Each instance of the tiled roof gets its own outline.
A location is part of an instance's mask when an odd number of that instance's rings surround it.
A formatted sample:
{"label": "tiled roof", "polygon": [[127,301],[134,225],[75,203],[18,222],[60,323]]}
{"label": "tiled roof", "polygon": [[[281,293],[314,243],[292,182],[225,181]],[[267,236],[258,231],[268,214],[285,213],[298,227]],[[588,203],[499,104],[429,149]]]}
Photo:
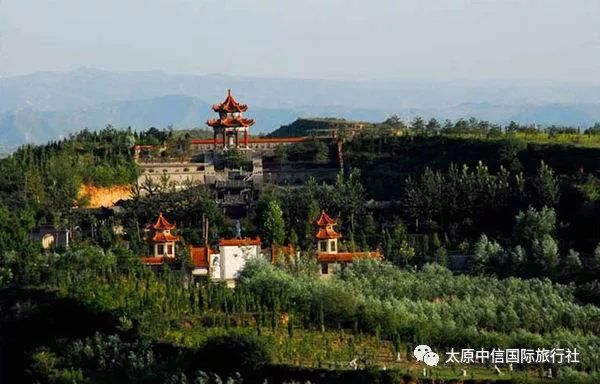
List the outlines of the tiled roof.
{"label": "tiled roof", "polygon": [[253,125],[255,121],[253,119],[242,117],[237,117],[227,116],[227,117],[215,119],[211,119],[207,120],[207,124],[212,127],[248,127]]}
{"label": "tiled roof", "polygon": [[167,230],[174,229],[175,227],[176,226],[168,222],[161,212],[158,217],[156,221],[151,227],[152,228],[156,230]]}
{"label": "tiled roof", "polygon": [[328,228],[319,228],[318,233],[317,231],[316,238],[319,239],[331,239],[343,237],[341,235],[332,228],[330,227],[326,227]]}
{"label": "tiled roof", "polygon": [[232,95],[229,88],[226,99],[222,103],[218,104],[214,104],[212,107],[215,112],[235,113],[236,112],[244,112],[248,109],[247,105],[238,103]]}
{"label": "tiled roof", "polygon": [[173,242],[178,240],[178,237],[173,235],[169,233],[162,233],[159,232],[155,233],[151,240],[152,242],[156,243],[160,243]]}
{"label": "tiled roof", "polygon": [[316,225],[321,226],[331,225],[335,225],[337,223],[336,220],[332,219],[325,211],[326,210],[322,210],[320,215],[318,219],[316,221]]}

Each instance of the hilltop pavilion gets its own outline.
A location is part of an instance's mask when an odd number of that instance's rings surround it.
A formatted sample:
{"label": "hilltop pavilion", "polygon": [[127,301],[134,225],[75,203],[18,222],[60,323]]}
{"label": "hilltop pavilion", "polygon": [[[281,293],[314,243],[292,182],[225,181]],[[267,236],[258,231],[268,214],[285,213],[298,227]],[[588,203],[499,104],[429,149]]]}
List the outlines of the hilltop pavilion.
{"label": "hilltop pavilion", "polygon": [[[213,147],[216,148],[218,143],[217,136],[222,136],[221,143],[223,149],[234,147],[237,148],[249,148],[249,127],[254,124],[254,120],[244,117],[243,113],[247,111],[248,105],[238,103],[232,95],[230,89],[224,102],[212,105],[212,109],[219,114],[218,118],[208,120],[207,123],[214,130]],[[240,133],[243,133],[243,144],[240,143]]]}

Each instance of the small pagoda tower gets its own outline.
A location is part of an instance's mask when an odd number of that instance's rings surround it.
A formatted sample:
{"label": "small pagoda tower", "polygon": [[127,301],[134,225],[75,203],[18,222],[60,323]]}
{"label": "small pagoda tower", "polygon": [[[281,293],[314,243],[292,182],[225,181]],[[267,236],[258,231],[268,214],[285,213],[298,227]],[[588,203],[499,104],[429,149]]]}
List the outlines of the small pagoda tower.
{"label": "small pagoda tower", "polygon": [[337,220],[332,219],[323,209],[319,217],[315,222],[318,229],[316,234],[317,244],[317,248],[318,252],[333,254],[338,252],[338,247],[337,240],[342,236],[333,227],[337,225]]}
{"label": "small pagoda tower", "polygon": [[[239,148],[248,148],[249,140],[249,127],[254,124],[254,119],[244,118],[243,113],[249,109],[247,105],[238,103],[231,94],[231,90],[228,90],[227,97],[222,103],[213,105],[212,109],[219,114],[219,119],[208,119],[207,124],[214,130],[213,145],[214,149],[218,147],[218,143],[217,136],[221,137],[220,143],[223,149],[232,147]],[[243,144],[240,143],[240,133],[244,134]]]}
{"label": "small pagoda tower", "polygon": [[171,233],[176,227],[176,226],[168,222],[161,212],[158,217],[154,223],[147,226],[146,229],[147,233],[146,240],[149,246],[149,255],[154,258],[175,258],[175,243],[179,238]]}
{"label": "small pagoda tower", "polygon": [[359,259],[375,259],[380,260],[384,257],[377,251],[371,252],[350,252],[346,251],[342,252],[338,252],[338,239],[342,237],[341,233],[337,232],[333,227],[337,225],[337,221],[333,219],[323,210],[315,223],[318,228],[316,234],[317,248],[316,257],[320,267],[320,274],[325,277],[330,276],[332,265],[340,265],[343,269],[347,264]]}

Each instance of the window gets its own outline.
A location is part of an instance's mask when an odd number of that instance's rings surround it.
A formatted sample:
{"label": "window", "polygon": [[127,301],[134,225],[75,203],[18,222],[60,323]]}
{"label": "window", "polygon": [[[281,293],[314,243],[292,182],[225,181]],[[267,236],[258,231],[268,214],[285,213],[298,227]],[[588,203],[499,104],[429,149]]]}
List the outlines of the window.
{"label": "window", "polygon": [[333,252],[337,252],[336,249],[336,242],[335,240],[331,240],[330,243],[330,251]]}
{"label": "window", "polygon": [[157,244],[156,247],[156,254],[159,255],[163,255],[165,252],[165,246],[162,244]]}
{"label": "window", "polygon": [[321,274],[328,274],[328,263],[321,263]]}
{"label": "window", "polygon": [[327,252],[327,240],[321,240],[323,241],[319,241],[319,250],[323,252]]}
{"label": "window", "polygon": [[167,253],[168,255],[172,255],[173,253],[173,246],[172,244],[168,244],[167,247]]}

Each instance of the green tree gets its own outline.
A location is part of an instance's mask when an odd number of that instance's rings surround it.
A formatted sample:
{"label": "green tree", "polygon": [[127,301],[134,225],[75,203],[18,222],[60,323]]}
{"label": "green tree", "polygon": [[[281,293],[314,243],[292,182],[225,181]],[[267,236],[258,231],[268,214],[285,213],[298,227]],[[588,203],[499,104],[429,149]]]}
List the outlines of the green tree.
{"label": "green tree", "polygon": [[297,234],[293,227],[290,231],[288,240],[294,249],[298,249],[299,243],[298,235]]}
{"label": "green tree", "polygon": [[544,207],[539,211],[531,207],[526,211],[520,211],[516,218],[513,235],[514,242],[522,246],[528,253],[531,266],[530,270],[540,272],[539,267],[544,267],[548,270],[554,270],[558,263],[558,244],[554,237],[556,230],[556,215],[553,208]]}
{"label": "green tree", "polygon": [[554,235],[556,228],[556,214],[553,208],[543,207],[542,209],[538,210],[530,206],[526,211],[521,211],[517,214],[514,229],[514,238],[516,243],[520,244],[530,250],[532,245],[535,240],[540,239],[545,235]]}
{"label": "green tree", "polygon": [[226,152],[225,150],[222,155],[222,160],[224,165],[229,168],[240,168],[244,166],[247,162],[247,158],[243,151],[239,150],[240,149],[233,147],[235,148],[228,148]]}
{"label": "green tree", "polygon": [[283,213],[279,204],[276,200],[270,200],[263,214],[262,221],[263,235],[266,242],[268,245],[276,244],[282,245],[285,238],[285,223],[283,217]]}
{"label": "green tree", "polygon": [[360,178],[360,171],[354,167],[347,175],[338,174],[336,181],[335,188],[333,189],[335,206],[337,207],[341,217],[349,222],[348,230],[354,233],[358,232],[356,227],[355,218],[364,214],[365,189],[362,184]]}
{"label": "green tree", "polygon": [[532,181],[532,185],[536,202],[541,208],[543,206],[554,207],[558,202],[560,191],[560,187],[558,179],[555,175],[553,170],[543,161],[541,161],[540,167],[536,176]]}
{"label": "green tree", "polygon": [[523,168],[518,156],[520,152],[524,149],[525,145],[523,142],[517,140],[511,139],[506,139],[508,140],[503,140],[499,148],[499,160],[502,165],[506,167],[509,171],[514,172],[518,172]]}
{"label": "green tree", "polygon": [[398,265],[404,265],[415,256],[415,250],[410,246],[407,229],[403,223],[399,222],[390,231],[386,229],[383,235],[383,243],[384,255],[388,261],[389,260]]}
{"label": "green tree", "polygon": [[315,163],[322,164],[326,163],[330,161],[329,154],[329,147],[321,140],[316,139],[312,142],[312,146],[313,154],[312,159]]}
{"label": "green tree", "polygon": [[434,255],[435,262],[442,266],[447,267],[448,265],[448,255],[447,251],[444,247],[440,247],[435,250]]}
{"label": "green tree", "polygon": [[414,248],[412,247],[408,241],[404,240],[399,244],[398,254],[401,259],[403,263],[403,265],[407,266],[412,262],[414,258],[416,253]]}
{"label": "green tree", "polygon": [[413,132],[418,135],[421,135],[425,133],[425,123],[423,119],[419,116],[417,116],[411,121],[410,125]]}
{"label": "green tree", "polygon": [[439,122],[434,118],[431,118],[428,122],[425,127],[425,133],[428,135],[434,135],[440,132],[441,126]]}
{"label": "green tree", "polygon": [[304,248],[306,249],[310,248],[314,241],[315,231],[314,222],[317,218],[320,212],[319,205],[317,201],[311,198],[308,204],[305,218],[304,223]]}
{"label": "green tree", "polygon": [[504,251],[500,245],[496,242],[488,239],[487,235],[482,234],[474,247],[474,258],[472,268],[474,272],[482,273],[493,269],[493,265],[498,265],[503,261]]}
{"label": "green tree", "polygon": [[575,184],[575,189],[582,195],[586,202],[594,203],[600,199],[600,180],[591,174],[586,176],[585,181],[581,182],[582,183]]}
{"label": "green tree", "polygon": [[558,264],[558,260],[559,254],[557,241],[553,237],[548,234],[544,234],[541,238],[537,238],[533,241],[532,248],[532,253],[534,258],[534,262],[546,267],[547,270],[552,271],[555,269]]}

